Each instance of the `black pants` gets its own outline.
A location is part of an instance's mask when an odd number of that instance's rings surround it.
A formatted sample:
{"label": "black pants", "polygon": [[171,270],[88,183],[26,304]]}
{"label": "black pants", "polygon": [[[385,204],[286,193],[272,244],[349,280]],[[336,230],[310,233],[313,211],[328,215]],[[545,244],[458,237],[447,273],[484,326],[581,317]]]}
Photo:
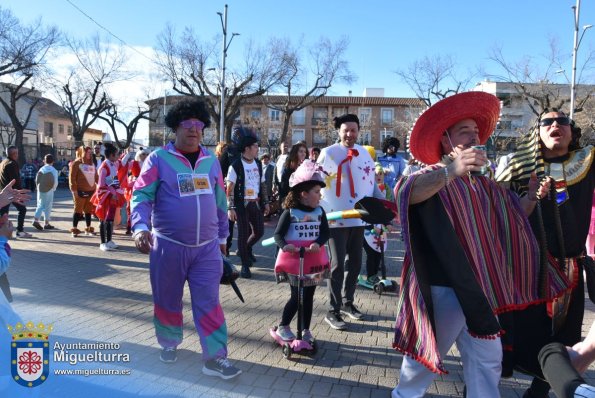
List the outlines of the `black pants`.
{"label": "black pants", "polygon": [[[23,232],[24,228],[24,223],[27,209],[26,206],[19,203],[13,202],[14,203],[10,203],[18,210],[17,225],[17,232]],[[0,216],[9,213],[10,204],[0,209]]]}
{"label": "black pants", "polygon": [[[291,297],[285,305],[280,326],[289,326],[292,320],[296,314],[298,309],[298,300],[299,290],[297,286],[290,286],[291,290]],[[313,300],[316,286],[304,287],[303,306],[303,323],[304,321],[303,329],[310,329],[310,325],[313,311]]]}
{"label": "black pants", "polygon": [[229,236],[228,236],[226,244],[227,249],[228,253],[231,247],[232,247],[233,235],[235,223],[234,221],[228,220],[229,230]]}
{"label": "black pants", "polygon": [[380,269],[381,253],[374,250],[364,239],[364,249],[366,253],[366,269],[367,277],[371,277],[377,275]]}
{"label": "black pants", "polygon": [[538,359],[545,377],[550,384],[558,398],[573,398],[575,390],[582,384],[586,384],[584,379],[580,375],[574,368],[571,363],[566,347],[560,343],[550,343],[541,349]]}
{"label": "black pants", "polygon": [[237,213],[238,247],[238,253],[243,265],[251,265],[252,263],[251,257],[252,251],[252,247],[260,240],[264,233],[264,224],[263,215],[259,207],[256,202],[248,202],[246,205],[243,213]]}
{"label": "black pants", "polygon": [[28,189],[32,192],[35,192],[36,185],[35,182],[35,178],[24,178],[23,181],[23,187],[24,189]]}

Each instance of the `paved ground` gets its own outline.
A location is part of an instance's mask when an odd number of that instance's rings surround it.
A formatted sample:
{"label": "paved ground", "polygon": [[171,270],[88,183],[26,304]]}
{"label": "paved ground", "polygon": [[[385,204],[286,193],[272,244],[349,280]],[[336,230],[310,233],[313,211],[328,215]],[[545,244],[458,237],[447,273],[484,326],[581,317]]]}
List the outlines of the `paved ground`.
{"label": "paved ground", "polygon": [[[51,374],[42,386],[27,390],[9,379],[6,344],[0,348],[0,392],[11,392],[10,396],[72,397],[76,396],[117,398],[137,396],[182,397],[371,397],[388,397],[397,380],[402,357],[391,348],[396,302],[396,294],[379,296],[368,290],[357,288],[356,304],[368,315],[366,321],[349,323],[348,332],[333,331],[323,320],[327,303],[326,287],[317,288],[312,328],[320,350],[314,357],[296,356],[289,360],[283,359],[280,347],[272,343],[267,329],[278,322],[288,293],[288,286],[275,284],[272,271],[274,249],[258,247],[255,251],[257,259],[252,279],[237,281],[247,301],[243,305],[228,286],[222,286],[221,297],[228,324],[230,358],[244,373],[233,381],[221,381],[201,375],[200,345],[192,322],[188,291],[185,296],[185,339],[180,347],[179,358],[175,364],[165,365],[158,360],[159,348],[154,337],[147,257],[137,252],[130,238],[118,230],[114,238],[121,248],[105,254],[98,249],[99,237],[70,238],[71,201],[67,191],[62,190],[57,193],[53,224],[59,228],[55,232],[36,231],[30,226],[34,202],[29,205],[26,229],[34,234],[34,238],[13,240],[13,264],[8,273],[15,298],[13,305],[25,321],[53,323]],[[130,355],[130,362],[80,362],[74,365],[56,359],[56,343],[119,343],[119,350],[105,350],[101,352]],[[462,371],[458,352],[453,348],[445,360],[449,374],[437,378],[428,395],[438,397],[462,396]],[[398,236],[393,234],[387,256],[390,277],[399,275],[403,249]],[[520,397],[529,380],[520,376],[501,381],[501,396]],[[52,372],[56,370],[132,370],[128,376],[100,375],[91,376],[57,375]],[[593,318],[593,306],[589,305],[586,324],[590,325]],[[93,351],[78,350],[74,346],[68,354],[85,354]],[[266,237],[272,234],[273,222],[267,224]],[[587,376],[595,377],[591,370]]]}

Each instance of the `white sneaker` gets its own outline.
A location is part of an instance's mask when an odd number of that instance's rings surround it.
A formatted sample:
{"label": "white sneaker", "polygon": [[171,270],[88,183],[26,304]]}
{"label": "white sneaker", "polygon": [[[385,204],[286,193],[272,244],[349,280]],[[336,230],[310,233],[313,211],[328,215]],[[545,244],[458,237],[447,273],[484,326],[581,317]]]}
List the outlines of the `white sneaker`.
{"label": "white sneaker", "polygon": [[118,245],[116,243],[111,240],[106,243],[106,244],[110,249],[114,249],[118,248]]}
{"label": "white sneaker", "polygon": [[108,243],[103,243],[99,245],[101,246],[99,247],[101,251],[110,251],[113,249],[111,248],[106,244]]}
{"label": "white sneaker", "polygon": [[30,234],[24,231],[21,231],[16,233],[16,236],[20,238],[31,238],[32,236],[32,234]]}

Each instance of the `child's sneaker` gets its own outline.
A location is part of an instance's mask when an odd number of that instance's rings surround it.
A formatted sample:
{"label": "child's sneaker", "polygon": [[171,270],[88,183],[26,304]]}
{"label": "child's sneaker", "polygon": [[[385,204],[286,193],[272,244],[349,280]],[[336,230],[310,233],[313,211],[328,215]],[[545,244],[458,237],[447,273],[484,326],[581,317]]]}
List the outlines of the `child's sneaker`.
{"label": "child's sneaker", "polygon": [[82,233],[82,231],[77,228],[74,228],[74,227],[70,229],[70,231],[72,235],[72,237],[76,237]]}
{"label": "child's sneaker", "polygon": [[114,242],[110,240],[106,244],[110,249],[114,249],[118,248],[118,245]]}
{"label": "child's sneaker", "polygon": [[88,236],[93,236],[95,235],[94,228],[92,227],[86,227],[85,230],[85,235]]}
{"label": "child's sneaker", "polygon": [[216,376],[226,380],[233,378],[241,374],[242,372],[241,370],[235,367],[225,358],[219,358],[206,361],[204,365],[202,370],[203,374],[210,376]]}
{"label": "child's sneaker", "polygon": [[284,341],[289,342],[295,340],[296,338],[295,334],[292,332],[290,326],[281,326],[281,325],[277,328],[276,332],[277,336],[281,338]]}
{"label": "child's sneaker", "polygon": [[36,228],[38,230],[43,230],[43,228],[40,223],[36,220],[32,223],[32,226]]}
{"label": "child's sneaker", "polygon": [[110,251],[113,249],[106,244],[108,243],[101,243],[99,248],[100,248],[101,251]]}
{"label": "child's sneaker", "polygon": [[302,334],[302,340],[306,341],[311,344],[315,341],[315,340],[310,330],[309,329],[305,329]]}
{"label": "child's sneaker", "polygon": [[368,277],[367,278],[367,282],[368,282],[373,285],[381,281],[380,277],[377,276],[379,275],[373,275]]}

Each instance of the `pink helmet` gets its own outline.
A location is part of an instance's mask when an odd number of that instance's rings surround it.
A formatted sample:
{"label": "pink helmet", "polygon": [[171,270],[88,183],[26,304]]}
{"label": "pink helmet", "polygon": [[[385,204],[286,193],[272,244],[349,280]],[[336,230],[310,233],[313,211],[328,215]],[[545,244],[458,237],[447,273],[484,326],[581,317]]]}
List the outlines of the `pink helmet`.
{"label": "pink helmet", "polygon": [[315,182],[324,187],[327,185],[324,182],[323,172],[321,166],[314,162],[306,158],[299,167],[291,175],[289,179],[289,185],[291,190],[295,190],[300,184],[307,182]]}

